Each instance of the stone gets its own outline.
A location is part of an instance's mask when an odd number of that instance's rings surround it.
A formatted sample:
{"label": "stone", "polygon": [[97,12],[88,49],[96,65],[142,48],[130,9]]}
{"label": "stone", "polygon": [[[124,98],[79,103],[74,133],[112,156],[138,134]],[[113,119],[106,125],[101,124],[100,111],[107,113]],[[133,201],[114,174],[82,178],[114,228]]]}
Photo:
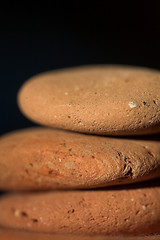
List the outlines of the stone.
{"label": "stone", "polygon": [[[0,211],[1,215],[0,220],[0,225],[3,227],[29,231],[30,232],[55,233],[64,234],[83,234],[130,235],[142,235],[155,234],[160,232],[160,185],[152,185],[144,184],[140,186],[135,184],[134,187],[117,187],[113,189],[93,191],[71,191],[32,193],[23,193],[10,194],[2,196],[0,200]],[[15,215],[15,211],[20,211],[19,216]]]}
{"label": "stone", "polygon": [[[88,189],[115,185],[131,183],[152,179],[160,176],[160,138],[157,134],[157,139],[152,137],[143,139],[137,138],[133,139],[115,138],[91,135],[69,132],[62,130],[57,130],[37,127],[20,130],[6,134],[0,138],[0,189],[13,191],[22,190],[43,190],[66,189]],[[14,213],[18,215],[19,211]]]}
{"label": "stone", "polygon": [[94,66],[87,66],[53,71],[37,75],[24,83],[18,94],[18,103],[21,110],[24,115],[33,121],[42,125],[91,134],[108,135],[135,135],[160,133],[160,72],[158,71],[145,68],[119,66],[101,65]]}

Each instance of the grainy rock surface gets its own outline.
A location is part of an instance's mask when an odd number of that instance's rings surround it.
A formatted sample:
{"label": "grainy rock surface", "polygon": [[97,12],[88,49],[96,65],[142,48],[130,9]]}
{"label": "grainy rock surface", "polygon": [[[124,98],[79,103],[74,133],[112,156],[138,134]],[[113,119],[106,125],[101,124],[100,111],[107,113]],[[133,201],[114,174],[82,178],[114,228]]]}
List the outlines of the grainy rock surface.
{"label": "grainy rock surface", "polygon": [[18,100],[19,106],[23,113],[30,119],[40,124],[58,128],[94,134],[107,135],[127,135],[148,134],[160,132],[160,72],[149,69],[119,66],[113,66],[101,65],[99,66],[93,66],[74,68],[44,73],[36,76],[32,78],[23,85],[18,95]]}
{"label": "grainy rock surface", "polygon": [[7,196],[3,196],[0,200],[0,211],[1,215],[0,220],[0,225],[4,227],[27,230],[30,231],[51,233],[94,234],[112,234],[116,235],[125,234],[154,234],[160,232],[160,186],[148,187],[143,185],[143,187],[129,188],[118,188],[108,190],[90,191],[67,191],[55,192],[19,194],[11,194]]}
{"label": "grainy rock surface", "polygon": [[87,135],[69,132],[43,128],[30,128],[13,132],[5,135],[0,138],[0,189],[5,190],[37,190],[60,189],[95,188],[99,187],[136,182],[151,179],[160,176],[160,142],[158,136],[156,140],[139,140],[101,137],[99,136]]}
{"label": "grainy rock surface", "polygon": [[148,236],[131,236],[133,237],[127,236],[112,236],[96,235],[92,236],[86,235],[82,235],[64,234],[56,234],[40,233],[36,233],[24,231],[15,230],[7,229],[2,229],[1,227],[0,232],[0,239],[3,240],[46,240],[160,240],[160,235]]}

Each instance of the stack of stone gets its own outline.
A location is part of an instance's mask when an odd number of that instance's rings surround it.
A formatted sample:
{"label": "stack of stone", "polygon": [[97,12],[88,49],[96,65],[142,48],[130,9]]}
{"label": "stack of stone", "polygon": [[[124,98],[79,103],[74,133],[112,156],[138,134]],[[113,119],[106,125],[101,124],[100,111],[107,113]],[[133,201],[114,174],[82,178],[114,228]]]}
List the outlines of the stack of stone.
{"label": "stack of stone", "polygon": [[47,233],[68,233],[83,234],[132,235],[154,234],[160,232],[160,185],[158,180],[147,181],[160,177],[160,131],[160,75],[158,71],[140,68],[116,66],[102,66],[82,67],[45,73],[32,78],[23,85],[18,95],[18,103],[21,110],[29,119],[47,127],[37,127],[20,130],[2,136],[0,140],[0,190],[13,192],[0,198],[0,223],[2,227]]}

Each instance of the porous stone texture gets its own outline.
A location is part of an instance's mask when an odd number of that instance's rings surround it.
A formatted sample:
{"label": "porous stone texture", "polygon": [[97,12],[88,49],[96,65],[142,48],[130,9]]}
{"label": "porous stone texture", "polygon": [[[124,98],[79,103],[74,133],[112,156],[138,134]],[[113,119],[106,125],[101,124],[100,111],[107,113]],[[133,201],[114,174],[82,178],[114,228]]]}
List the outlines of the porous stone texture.
{"label": "porous stone texture", "polygon": [[18,95],[18,103],[21,110],[28,118],[40,124],[53,127],[87,133],[105,135],[131,135],[148,134],[160,132],[160,72],[144,68],[119,66],[101,65],[95,65],[54,71],[40,74],[32,78],[23,85]]}
{"label": "porous stone texture", "polygon": [[129,188],[117,188],[108,190],[90,191],[70,191],[35,193],[11,194],[7,196],[3,196],[0,200],[0,211],[1,215],[0,220],[0,226],[5,227],[19,229],[30,231],[51,233],[94,234],[99,234],[128,235],[132,234],[136,235],[143,234],[155,234],[160,232],[160,186],[152,186],[148,187],[143,185],[143,187]]}
{"label": "porous stone texture", "polygon": [[62,234],[54,234],[42,233],[38,233],[32,232],[7,229],[1,228],[0,231],[0,239],[3,240],[46,240],[160,240],[160,235],[141,236],[114,236],[96,235],[84,235]]}
{"label": "porous stone texture", "polygon": [[110,138],[69,132],[44,128],[31,128],[13,132],[5,135],[0,138],[0,189],[5,190],[37,190],[60,189],[94,188],[127,183],[131,183],[151,179],[160,176],[160,145],[159,136],[154,140],[153,138],[144,140],[134,139],[130,139]]}

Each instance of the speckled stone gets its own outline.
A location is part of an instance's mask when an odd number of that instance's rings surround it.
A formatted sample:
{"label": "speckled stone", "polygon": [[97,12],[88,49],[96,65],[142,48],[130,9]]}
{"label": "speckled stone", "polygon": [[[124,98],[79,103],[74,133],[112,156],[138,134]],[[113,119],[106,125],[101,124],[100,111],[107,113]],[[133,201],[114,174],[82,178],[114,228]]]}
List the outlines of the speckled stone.
{"label": "speckled stone", "polygon": [[32,78],[23,85],[18,95],[18,103],[21,110],[28,118],[40,124],[53,127],[87,133],[105,135],[129,135],[148,134],[160,132],[160,72],[144,68],[119,66],[96,65],[96,66],[81,67],[54,71],[40,74]]}
{"label": "speckled stone", "polygon": [[116,235],[123,234],[153,234],[160,232],[160,186],[148,187],[146,183],[145,187],[127,188],[117,188],[108,190],[90,191],[67,191],[55,192],[12,194],[4,196],[0,199],[0,226],[5,227],[19,229],[23,229],[29,231],[52,233],[93,234],[112,234]]}
{"label": "speckled stone", "polygon": [[160,176],[160,142],[158,136],[156,140],[150,139],[140,140],[100,137],[101,136],[88,135],[44,128],[30,128],[13,132],[5,135],[0,138],[0,189],[5,190],[36,190],[59,189],[95,188],[100,187],[142,181],[154,178]]}
{"label": "speckled stone", "polygon": [[54,234],[29,232],[27,231],[23,231],[7,229],[2,229],[1,227],[0,232],[0,239],[3,240],[46,240],[160,240],[160,235],[140,236],[114,236],[96,235],[84,235],[62,234]]}

